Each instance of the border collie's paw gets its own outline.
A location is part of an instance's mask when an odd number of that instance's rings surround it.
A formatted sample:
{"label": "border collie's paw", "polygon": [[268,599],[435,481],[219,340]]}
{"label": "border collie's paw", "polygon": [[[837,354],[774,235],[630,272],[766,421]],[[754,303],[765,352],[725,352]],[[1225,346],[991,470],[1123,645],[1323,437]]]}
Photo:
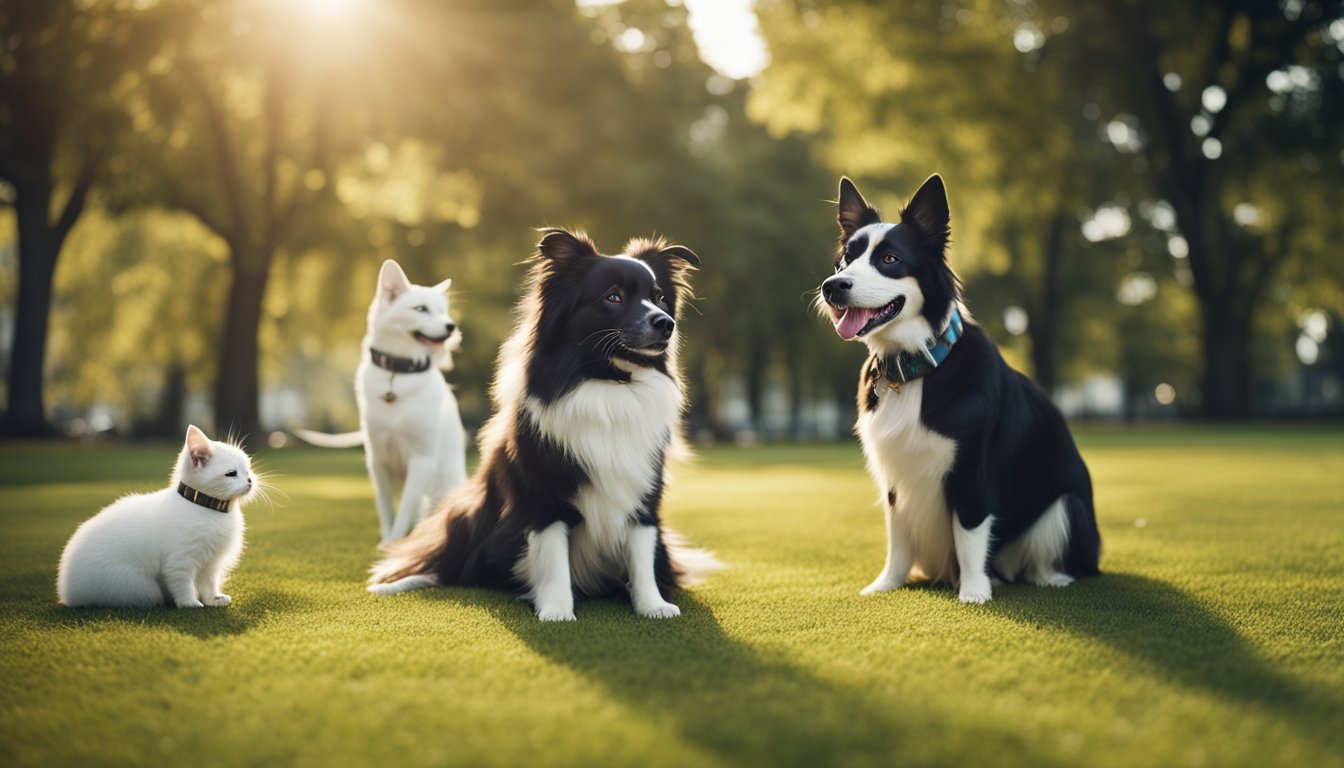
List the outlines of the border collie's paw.
{"label": "border collie's paw", "polygon": [[990,601],[992,597],[992,588],[988,578],[983,576],[976,580],[963,579],[960,589],[959,598],[962,603],[973,604],[982,604]]}
{"label": "border collie's paw", "polygon": [[642,617],[658,619],[678,617],[681,613],[679,607],[671,603],[666,602],[635,605],[635,612]]}
{"label": "border collie's paw", "polygon": [[861,595],[868,596],[898,589],[904,585],[902,581],[889,578],[885,576],[880,576],[869,585],[860,591]]}
{"label": "border collie's paw", "polygon": [[1029,580],[1034,584],[1039,586],[1064,587],[1071,585],[1076,579],[1062,572],[1052,572],[1048,574],[1032,576]]}
{"label": "border collie's paw", "polygon": [[231,604],[231,597],[228,595],[222,594],[214,597],[209,600],[208,604],[215,607],[224,607]]}
{"label": "border collie's paw", "polygon": [[547,622],[575,621],[576,618],[572,608],[539,608],[537,611],[537,616],[540,621]]}

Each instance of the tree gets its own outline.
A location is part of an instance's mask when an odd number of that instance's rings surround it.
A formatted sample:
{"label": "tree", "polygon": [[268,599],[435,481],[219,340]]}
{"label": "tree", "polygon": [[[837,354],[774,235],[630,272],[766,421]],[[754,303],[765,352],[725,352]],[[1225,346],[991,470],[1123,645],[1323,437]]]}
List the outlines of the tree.
{"label": "tree", "polygon": [[[1287,238],[1323,223],[1319,216],[1338,217],[1338,210],[1274,201],[1288,188],[1336,199],[1341,178],[1339,152],[1344,146],[1338,103],[1341,82],[1338,26],[1344,16],[1344,5],[1337,2],[1233,2],[1157,3],[1135,0],[1103,6],[1063,2],[1057,7],[1076,21],[1069,38],[1069,71],[1081,87],[1094,89],[1120,116],[1137,121],[1148,166],[1147,181],[1174,210],[1177,225],[1186,244],[1202,328],[1200,389],[1204,416],[1236,419],[1253,414],[1255,373],[1252,356],[1254,320],[1274,279],[1293,250]],[[1236,208],[1253,212],[1237,220]],[[1294,87],[1293,67],[1302,87]]]}
{"label": "tree", "polygon": [[8,371],[8,407],[0,431],[9,436],[41,436],[50,433],[44,402],[43,387],[53,281],[62,246],[82,214],[109,150],[126,123],[111,102],[114,85],[143,62],[144,33],[157,25],[163,14],[145,13],[142,27],[129,24],[130,12],[108,3],[78,4],[65,0],[19,2],[0,5],[0,156],[0,176],[8,186],[18,226],[19,278],[14,345]]}

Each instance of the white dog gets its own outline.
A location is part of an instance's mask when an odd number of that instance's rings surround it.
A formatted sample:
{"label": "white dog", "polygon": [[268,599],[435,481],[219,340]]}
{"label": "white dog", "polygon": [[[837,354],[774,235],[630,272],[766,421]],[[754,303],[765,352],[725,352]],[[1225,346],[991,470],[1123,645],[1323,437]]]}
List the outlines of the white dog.
{"label": "white dog", "polygon": [[[382,545],[403,538],[443,496],[467,480],[465,456],[466,441],[456,399],[441,372],[453,370],[452,353],[460,347],[461,335],[448,311],[447,292],[451,279],[431,287],[411,284],[397,262],[388,259],[381,267],[377,292],[369,310],[367,333],[362,342],[363,358],[354,377],[360,412],[361,431],[335,435],[296,429],[296,434],[309,443],[325,447],[365,446],[366,464],[375,489]],[[394,493],[399,484],[401,492],[394,514]]]}

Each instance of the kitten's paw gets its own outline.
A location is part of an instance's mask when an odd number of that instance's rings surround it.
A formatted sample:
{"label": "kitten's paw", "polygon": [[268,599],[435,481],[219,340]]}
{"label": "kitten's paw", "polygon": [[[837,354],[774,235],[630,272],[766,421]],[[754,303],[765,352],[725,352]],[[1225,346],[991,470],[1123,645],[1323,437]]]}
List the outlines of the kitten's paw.
{"label": "kitten's paw", "polygon": [[1060,572],[1053,572],[1048,574],[1034,576],[1030,579],[1031,583],[1041,586],[1060,587],[1066,587],[1073,583],[1075,579],[1067,574]]}
{"label": "kitten's paw", "polygon": [[658,619],[678,617],[681,613],[679,607],[674,604],[666,602],[651,603],[635,605],[635,612],[642,617]]}
{"label": "kitten's paw", "polygon": [[201,608],[205,606],[201,601],[193,598],[193,599],[176,603],[176,608]]}
{"label": "kitten's paw", "polygon": [[990,601],[992,597],[992,588],[988,578],[983,576],[978,579],[971,580],[963,579],[960,589],[959,598],[962,603],[973,604],[982,604]]}
{"label": "kitten's paw", "polygon": [[868,596],[894,590],[903,586],[903,582],[883,575],[874,580],[871,584],[861,590],[860,594],[864,596]]}
{"label": "kitten's paw", "polygon": [[540,621],[547,622],[575,621],[576,618],[572,608],[567,609],[563,608],[539,608],[537,611],[537,616]]}
{"label": "kitten's paw", "polygon": [[224,607],[231,604],[231,597],[225,594],[221,594],[209,599],[207,604],[216,607]]}

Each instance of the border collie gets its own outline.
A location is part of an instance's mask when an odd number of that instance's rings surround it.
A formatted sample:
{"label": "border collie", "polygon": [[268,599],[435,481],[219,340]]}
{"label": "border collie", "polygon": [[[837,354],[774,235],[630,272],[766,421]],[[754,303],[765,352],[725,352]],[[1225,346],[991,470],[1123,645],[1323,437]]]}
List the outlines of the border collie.
{"label": "border collie", "polygon": [[975,324],[962,302],[960,282],[946,260],[950,235],[948,202],[942,179],[935,174],[925,181],[895,223],[885,223],[847,177],[840,180],[838,207],[840,239],[832,276],[822,282],[818,305],[844,340],[862,340],[871,353],[863,368],[858,395],[857,432],[884,503],[888,543],[885,568],[862,594],[886,592],[919,578],[958,585],[962,603],[984,603],[992,598],[991,578],[1063,587],[1079,577],[1098,573],[1100,546],[1089,474],[1060,412],[1039,388],[1005,363],[989,337]]}
{"label": "border collie", "polygon": [[481,464],[476,475],[373,567],[369,590],[384,595],[437,584],[501,588],[529,598],[542,622],[573,620],[575,595],[597,598],[627,591],[637,614],[655,619],[679,616],[680,608],[664,599],[670,589],[689,585],[718,564],[704,551],[681,548],[659,523],[666,455],[677,444],[684,395],[675,362],[678,310],[691,296],[689,273],[700,261],[690,249],[661,240],[633,239],[620,256],[602,256],[587,236],[548,228],[538,246],[514,333],[501,349],[492,394],[496,412],[481,434]]}
{"label": "border collie", "polygon": [[[453,352],[460,348],[462,335],[449,312],[447,293],[451,279],[430,287],[412,284],[396,261],[389,259],[382,264],[362,346],[363,357],[354,376],[361,430],[333,435],[300,428],[294,433],[309,444],[334,448],[364,445],[367,469],[374,489],[382,545],[404,537],[448,492],[466,482],[466,439],[456,398],[441,373],[453,370]],[[394,507],[394,494],[401,494]]]}

